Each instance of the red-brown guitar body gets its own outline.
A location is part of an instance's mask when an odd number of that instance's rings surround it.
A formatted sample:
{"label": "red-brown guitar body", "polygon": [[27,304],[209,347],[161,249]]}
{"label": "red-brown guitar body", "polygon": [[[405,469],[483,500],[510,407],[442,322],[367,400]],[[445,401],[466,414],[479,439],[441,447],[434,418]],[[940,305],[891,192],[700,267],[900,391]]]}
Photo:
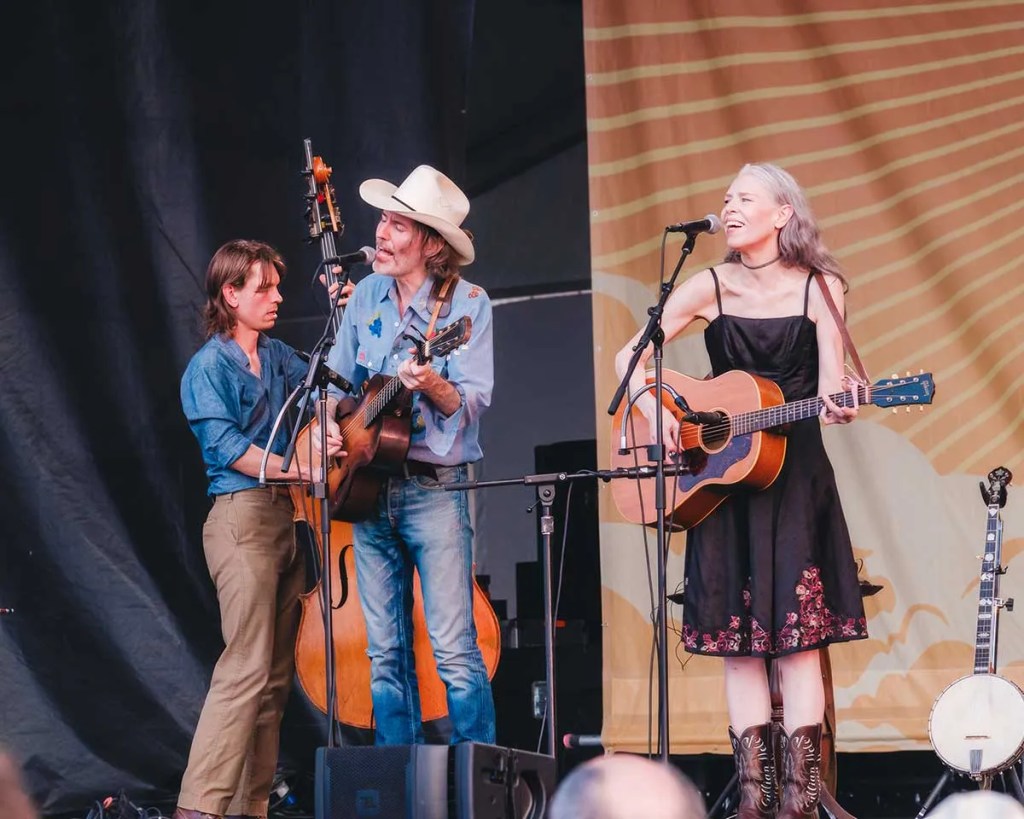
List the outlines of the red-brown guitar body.
{"label": "red-brown guitar body", "polygon": [[[723,416],[720,423],[699,425],[683,422],[680,426],[683,474],[665,476],[666,520],[676,528],[687,529],[701,522],[732,493],[743,490],[756,491],[768,487],[780,473],[786,453],[786,439],[782,432],[787,424],[817,416],[825,404],[818,396],[786,402],[779,387],[768,379],[734,369],[710,380],[698,380],[665,368],[662,381],[683,397],[693,412],[717,412]],[[869,404],[893,410],[932,403],[935,387],[930,372],[884,379],[829,396],[837,405],[849,407]],[[630,522],[649,524],[656,523],[656,478],[653,474],[634,481],[616,480],[611,483],[612,497],[621,514]],[[622,412],[621,408],[613,420],[611,464],[614,469],[649,465],[644,447],[652,440],[647,420],[634,406],[624,428],[626,453],[619,453]],[[679,419],[682,414],[665,393],[661,402]],[[634,439],[642,448],[634,450]]]}
{"label": "red-brown guitar body", "polygon": [[402,387],[386,404],[384,410],[367,426],[359,420],[366,417],[368,408],[394,378],[377,374],[367,381],[360,399],[349,398],[339,402],[339,425],[345,431],[344,444],[347,454],[328,473],[328,485],[333,519],[354,522],[366,519],[370,515],[386,477],[400,473],[410,445],[412,393]]}

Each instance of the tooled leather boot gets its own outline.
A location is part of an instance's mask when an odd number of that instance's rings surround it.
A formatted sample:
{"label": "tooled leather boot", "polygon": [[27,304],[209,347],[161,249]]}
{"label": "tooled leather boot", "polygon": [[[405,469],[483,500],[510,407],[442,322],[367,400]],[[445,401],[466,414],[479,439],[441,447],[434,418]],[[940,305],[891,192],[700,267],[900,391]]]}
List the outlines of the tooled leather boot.
{"label": "tooled leather boot", "polygon": [[781,730],[781,742],[783,773],[781,784],[782,799],[778,819],[805,819],[809,817],[817,817],[821,791],[821,727],[820,723],[796,728],[791,735]]}
{"label": "tooled leather boot", "polygon": [[739,781],[740,799],[736,819],[774,819],[778,805],[777,800],[776,775],[772,751],[769,741],[769,724],[748,727],[738,738],[730,726],[729,731]]}

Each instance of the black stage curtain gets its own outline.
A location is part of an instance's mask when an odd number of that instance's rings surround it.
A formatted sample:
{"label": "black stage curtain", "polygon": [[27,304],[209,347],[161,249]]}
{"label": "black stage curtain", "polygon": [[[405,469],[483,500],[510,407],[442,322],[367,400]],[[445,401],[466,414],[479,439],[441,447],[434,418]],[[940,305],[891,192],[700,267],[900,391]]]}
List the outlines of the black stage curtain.
{"label": "black stage curtain", "polygon": [[[323,292],[309,283],[320,254],[304,243],[303,136],[331,163],[347,233],[337,246],[342,252],[372,243],[376,214],[356,197],[358,182],[374,175],[398,182],[414,165],[427,161],[460,179],[465,151],[465,94],[474,0],[304,0],[300,2],[168,0],[41,1],[9,7],[0,62],[4,183],[0,219],[0,467],[3,474],[0,606],[14,611],[0,615],[0,740],[23,764],[32,794],[46,813],[76,810],[121,787],[141,801],[175,794],[213,663],[222,648],[213,591],[201,550],[201,527],[209,505],[199,451],[180,412],[179,375],[202,340],[198,317],[206,262],[222,241],[239,237],[263,238],[281,249],[290,265],[278,335],[301,347],[316,339],[323,323]],[[319,736],[285,729],[284,753],[308,763]]]}

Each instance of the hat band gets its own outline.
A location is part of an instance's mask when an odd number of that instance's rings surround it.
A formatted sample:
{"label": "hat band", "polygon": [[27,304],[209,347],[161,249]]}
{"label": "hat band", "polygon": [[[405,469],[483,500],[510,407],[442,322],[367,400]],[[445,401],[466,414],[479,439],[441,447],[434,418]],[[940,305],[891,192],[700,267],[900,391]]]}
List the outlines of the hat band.
{"label": "hat band", "polygon": [[418,212],[416,209],[393,194],[392,194],[391,198],[398,202],[404,207],[413,212]]}

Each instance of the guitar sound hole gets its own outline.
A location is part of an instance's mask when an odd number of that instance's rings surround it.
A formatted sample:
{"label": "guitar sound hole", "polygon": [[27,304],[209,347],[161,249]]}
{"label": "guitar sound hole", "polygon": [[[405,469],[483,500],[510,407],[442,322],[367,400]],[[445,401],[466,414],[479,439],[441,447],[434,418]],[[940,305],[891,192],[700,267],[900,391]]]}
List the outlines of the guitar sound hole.
{"label": "guitar sound hole", "polygon": [[730,425],[727,420],[721,423],[712,425],[705,425],[700,427],[700,440],[703,448],[710,453],[715,453],[725,448],[730,438]]}

